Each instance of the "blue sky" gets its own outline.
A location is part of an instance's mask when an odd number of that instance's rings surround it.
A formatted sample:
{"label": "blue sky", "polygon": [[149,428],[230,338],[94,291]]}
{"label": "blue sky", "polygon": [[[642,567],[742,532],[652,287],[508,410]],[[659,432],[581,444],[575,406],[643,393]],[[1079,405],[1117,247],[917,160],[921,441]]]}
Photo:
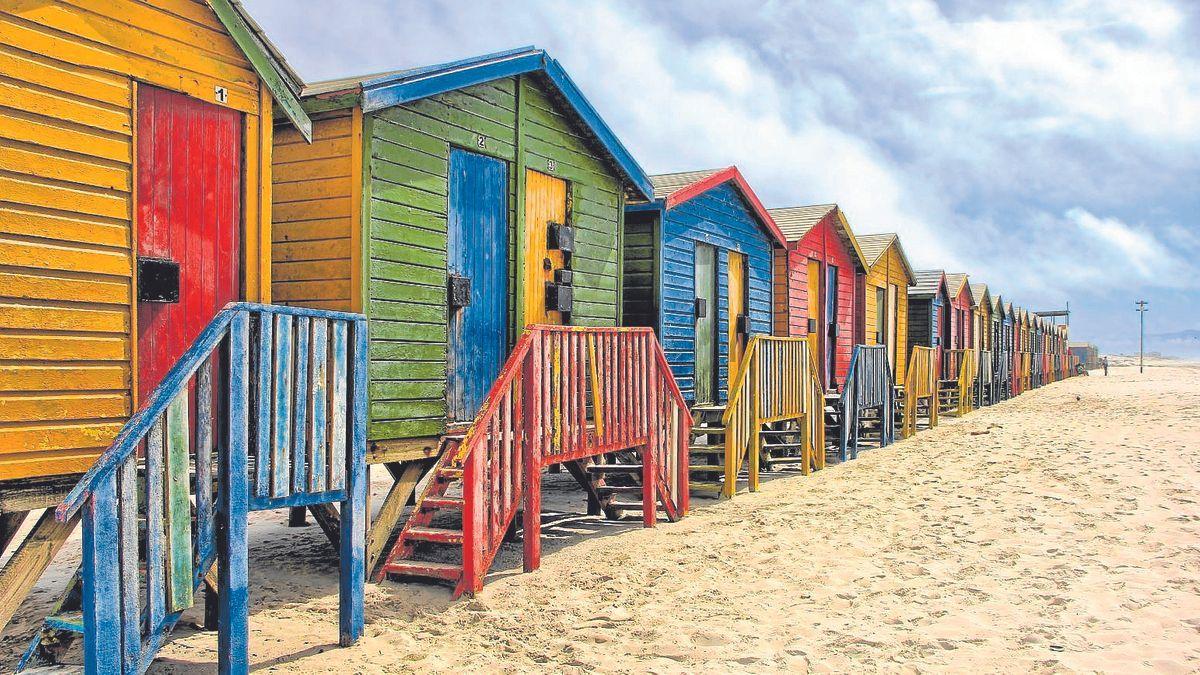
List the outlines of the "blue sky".
{"label": "blue sky", "polygon": [[[768,207],[838,202],[857,232],[898,231],[915,266],[962,271],[1029,309],[1057,307],[1071,301],[1073,338],[1092,340],[1111,352],[1136,349],[1136,298],[1151,301],[1146,333],[1158,336],[1200,328],[1200,3],[1183,0],[1012,2],[927,0],[774,2],[623,2],[528,0],[518,3],[357,0],[331,12],[331,3],[313,0],[243,0],[304,79],[313,80],[434,63],[529,44],[545,48],[562,63],[648,173],[737,164]],[[1151,345],[1166,352],[1200,354],[1200,339],[1152,339]]]}

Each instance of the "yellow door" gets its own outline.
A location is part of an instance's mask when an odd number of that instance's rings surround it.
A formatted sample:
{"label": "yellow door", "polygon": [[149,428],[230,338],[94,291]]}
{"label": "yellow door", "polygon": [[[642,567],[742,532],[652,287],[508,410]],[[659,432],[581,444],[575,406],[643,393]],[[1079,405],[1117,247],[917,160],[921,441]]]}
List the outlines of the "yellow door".
{"label": "yellow door", "polygon": [[554,270],[564,268],[564,255],[561,251],[548,249],[548,223],[565,224],[567,213],[566,182],[560,179],[527,169],[525,194],[525,238],[524,325],[538,324],[563,324],[562,312],[546,310],[546,284],[554,282]]}
{"label": "yellow door", "polygon": [[746,314],[746,258],[744,254],[730,251],[728,255],[728,339],[729,345],[728,356],[729,379],[731,386],[736,376],[743,356],[747,338],[744,332],[739,330],[739,317]]}
{"label": "yellow door", "polygon": [[809,258],[807,270],[807,285],[808,317],[807,336],[810,352],[823,372],[824,365],[823,353],[821,349],[822,330],[821,281],[822,271],[820,261]]}

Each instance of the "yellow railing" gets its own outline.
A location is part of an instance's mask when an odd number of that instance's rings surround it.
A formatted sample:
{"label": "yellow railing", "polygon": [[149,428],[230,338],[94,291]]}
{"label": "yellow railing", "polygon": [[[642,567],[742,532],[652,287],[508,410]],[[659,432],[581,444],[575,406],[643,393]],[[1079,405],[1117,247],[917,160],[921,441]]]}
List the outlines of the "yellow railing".
{"label": "yellow railing", "polygon": [[938,382],[938,358],[937,349],[930,347],[914,346],[910,358],[904,386],[904,410],[901,433],[902,439],[915,435],[919,400],[928,398],[929,428],[936,427],[938,422],[938,404],[937,400]]}
{"label": "yellow railing", "polygon": [[744,461],[749,458],[749,486],[752,491],[758,489],[761,448],[760,432],[764,424],[796,419],[803,425],[802,474],[823,468],[825,463],[823,410],[824,396],[815,359],[805,338],[755,336],[750,341],[729,393],[728,402],[723,418],[725,430],[725,481],[721,496],[728,498],[735,493],[737,475]]}
{"label": "yellow railing", "polygon": [[979,363],[974,349],[964,349],[962,361],[957,380],[957,385],[959,389],[959,400],[958,415],[961,416],[968,412],[974,410],[974,391],[977,379]]}
{"label": "yellow railing", "polygon": [[1020,357],[1021,361],[1019,375],[1021,379],[1020,390],[1021,394],[1028,391],[1032,388],[1032,352],[1021,352]]}

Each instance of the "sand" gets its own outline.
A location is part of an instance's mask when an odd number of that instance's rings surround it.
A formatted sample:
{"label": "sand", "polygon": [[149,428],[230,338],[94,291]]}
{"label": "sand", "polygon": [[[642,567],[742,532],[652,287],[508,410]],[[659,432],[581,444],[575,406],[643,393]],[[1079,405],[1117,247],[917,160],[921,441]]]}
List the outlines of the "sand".
{"label": "sand", "polygon": [[[574,517],[549,528],[541,571],[520,575],[519,544],[507,546],[480,596],[451,603],[444,588],[401,584],[368,585],[366,636],[354,648],[336,649],[336,567],[317,528],[283,529],[279,514],[265,514],[252,533],[252,662],[267,672],[649,671],[970,672],[1028,671],[1195,672],[1200,664],[1200,365],[1156,361],[1142,376],[1131,366],[1057,383],[960,419],[945,419],[939,428],[808,477],[786,474],[765,482],[761,491],[724,502],[699,500],[687,520],[650,529]],[[211,672],[216,635],[184,628],[163,652],[154,672]],[[582,511],[582,496],[551,476],[554,487]]]}

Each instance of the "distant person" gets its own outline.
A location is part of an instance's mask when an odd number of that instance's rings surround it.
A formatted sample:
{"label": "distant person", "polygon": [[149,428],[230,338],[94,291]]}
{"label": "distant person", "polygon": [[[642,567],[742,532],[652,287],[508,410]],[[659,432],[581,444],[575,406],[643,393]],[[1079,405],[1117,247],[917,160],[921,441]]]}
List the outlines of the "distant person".
{"label": "distant person", "polygon": [[1105,376],[1108,376],[1109,365],[1107,357],[1102,358],[1102,365]]}

